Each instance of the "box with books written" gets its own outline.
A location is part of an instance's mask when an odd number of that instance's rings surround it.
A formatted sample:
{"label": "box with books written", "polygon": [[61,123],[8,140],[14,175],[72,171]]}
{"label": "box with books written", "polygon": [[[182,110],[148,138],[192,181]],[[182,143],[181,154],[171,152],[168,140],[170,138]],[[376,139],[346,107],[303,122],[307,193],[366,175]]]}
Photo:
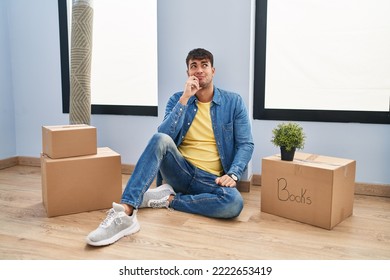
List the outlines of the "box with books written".
{"label": "box with books written", "polygon": [[352,160],[304,153],[296,153],[293,161],[282,161],[279,155],[262,158],[262,165],[261,204],[261,211],[309,224],[327,229],[331,229],[353,213],[356,161]]}

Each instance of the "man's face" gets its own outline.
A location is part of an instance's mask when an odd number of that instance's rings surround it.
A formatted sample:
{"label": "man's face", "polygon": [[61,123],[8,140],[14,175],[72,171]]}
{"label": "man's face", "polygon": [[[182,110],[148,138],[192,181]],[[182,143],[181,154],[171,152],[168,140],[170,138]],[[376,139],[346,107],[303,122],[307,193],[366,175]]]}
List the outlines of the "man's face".
{"label": "man's face", "polygon": [[214,76],[215,70],[215,68],[211,66],[211,62],[207,59],[191,59],[188,64],[188,68],[187,72],[188,76],[193,76],[197,77],[199,81],[199,85],[201,88],[205,88],[211,84]]}

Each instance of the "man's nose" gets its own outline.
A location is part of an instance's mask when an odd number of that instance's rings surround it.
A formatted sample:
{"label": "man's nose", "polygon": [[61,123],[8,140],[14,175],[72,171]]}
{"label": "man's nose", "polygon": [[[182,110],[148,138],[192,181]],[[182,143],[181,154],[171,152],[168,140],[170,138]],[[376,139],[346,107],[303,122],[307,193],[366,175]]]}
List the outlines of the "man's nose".
{"label": "man's nose", "polygon": [[196,69],[196,73],[202,73],[203,71],[202,67],[200,66],[199,65]]}

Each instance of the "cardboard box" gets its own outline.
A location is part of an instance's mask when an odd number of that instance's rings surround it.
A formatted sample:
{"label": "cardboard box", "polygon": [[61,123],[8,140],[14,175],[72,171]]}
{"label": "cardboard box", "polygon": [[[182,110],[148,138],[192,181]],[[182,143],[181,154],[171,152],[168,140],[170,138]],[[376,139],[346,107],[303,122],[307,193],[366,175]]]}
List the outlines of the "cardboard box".
{"label": "cardboard box", "polygon": [[42,153],[41,157],[42,189],[43,203],[47,211],[47,216],[50,217],[95,210],[111,208],[113,202],[119,202],[121,197],[122,191],[121,159],[119,154],[108,148],[98,148],[96,155],[84,156],[60,159],[52,159]]}
{"label": "cardboard box", "polygon": [[87,125],[62,125],[58,126],[42,126],[42,152],[53,159],[89,155],[97,154],[97,135],[95,127]]}
{"label": "cardboard box", "polygon": [[278,155],[262,158],[261,210],[261,211],[298,221],[327,229],[331,229],[336,225],[348,217],[352,215],[353,210],[355,179],[356,161],[352,160],[302,153],[296,153],[293,161],[282,161]]}

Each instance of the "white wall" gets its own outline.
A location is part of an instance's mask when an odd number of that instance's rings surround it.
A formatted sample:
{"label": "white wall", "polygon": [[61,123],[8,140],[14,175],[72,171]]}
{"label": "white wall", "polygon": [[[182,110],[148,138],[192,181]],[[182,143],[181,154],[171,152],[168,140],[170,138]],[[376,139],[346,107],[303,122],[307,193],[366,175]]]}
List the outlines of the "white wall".
{"label": "white wall", "polygon": [[16,155],[15,133],[14,110],[14,103],[12,93],[10,52],[9,43],[9,33],[7,11],[7,3],[3,1],[0,1],[0,159],[3,158],[12,157]]}
{"label": "white wall", "polygon": [[[239,92],[252,112],[252,72],[251,60],[253,27],[251,18],[254,0],[199,0],[194,7],[194,1],[184,0],[158,0],[159,110],[159,117],[117,116],[93,115],[92,124],[98,128],[98,146],[108,146],[121,154],[123,163],[135,164],[147,141],[155,131],[163,116],[167,99],[174,92],[182,89],[186,75],[185,57],[190,49],[197,47],[209,48],[214,54],[216,71],[215,82],[217,86]],[[57,1],[49,0],[2,0],[0,5],[0,59],[11,57],[7,66],[0,63],[1,81],[10,79],[13,83],[0,84],[1,95],[0,101],[10,107],[14,104],[14,112],[0,110],[0,159],[15,155],[38,157],[41,150],[41,126],[68,123],[68,115],[62,114]],[[390,184],[389,162],[390,150],[390,125],[301,122],[308,137],[304,151],[318,154],[357,159],[357,173],[356,180],[360,182]],[[253,131],[255,142],[255,150],[251,168],[254,174],[261,174],[261,158],[279,152],[270,142],[272,128],[279,122],[253,120]],[[3,135],[12,135],[14,129],[16,136],[6,137],[8,144],[3,145]],[[3,14],[5,6],[10,20]],[[14,126],[8,125],[14,121]]]}
{"label": "white wall", "polygon": [[41,125],[46,124],[60,124],[67,121],[67,116],[62,114],[60,65],[57,1],[47,0],[32,1],[22,0],[6,0],[8,7],[8,26],[11,67],[11,84],[15,118],[16,150],[16,155],[39,157],[41,149]]}

